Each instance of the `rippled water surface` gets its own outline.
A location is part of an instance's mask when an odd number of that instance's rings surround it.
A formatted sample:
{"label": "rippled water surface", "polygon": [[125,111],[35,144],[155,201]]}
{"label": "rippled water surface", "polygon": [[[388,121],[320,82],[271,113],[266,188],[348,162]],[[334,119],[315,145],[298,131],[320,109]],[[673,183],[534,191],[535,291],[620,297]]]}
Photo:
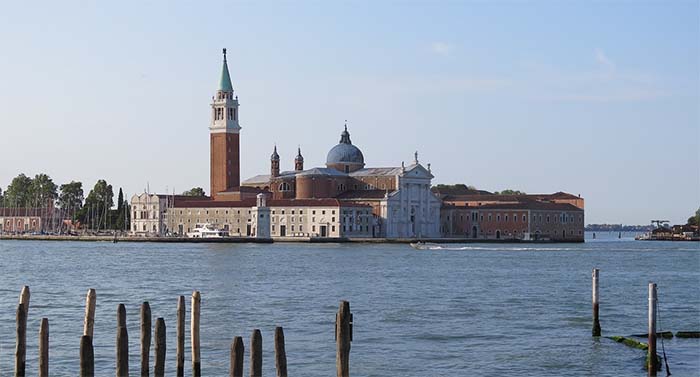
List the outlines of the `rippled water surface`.
{"label": "rippled water surface", "polygon": [[[49,317],[51,346],[50,364],[52,375],[76,375],[86,290],[94,287],[98,292],[94,339],[97,375],[114,375],[116,304],[126,304],[133,376],[138,372],[139,305],[149,300],[154,317],[165,318],[168,340],[168,375],[174,375],[176,302],[179,295],[186,295],[189,322],[189,297],[194,289],[202,292],[201,330],[203,375],[227,376],[230,344],[233,336],[243,335],[247,348],[253,328],[263,331],[264,375],[274,376],[273,335],[275,325],[284,326],[290,376],[330,376],[335,374],[334,316],[341,298],[350,301],[355,324],[351,355],[351,376],[643,376],[644,353],[604,338],[591,338],[590,269],[601,268],[601,323],[604,335],[628,335],[646,332],[647,283],[654,280],[659,286],[660,330],[700,331],[700,244],[639,242],[604,238],[583,244],[539,245],[469,244],[461,250],[415,250],[406,245],[329,244],[169,244],[0,241],[0,374],[8,375],[13,369],[15,311],[21,285],[29,285],[32,291],[28,333],[28,370],[33,376],[38,368],[36,343],[40,318]],[[671,339],[664,342],[673,376],[700,376],[700,339]],[[190,370],[188,347],[185,367]]]}

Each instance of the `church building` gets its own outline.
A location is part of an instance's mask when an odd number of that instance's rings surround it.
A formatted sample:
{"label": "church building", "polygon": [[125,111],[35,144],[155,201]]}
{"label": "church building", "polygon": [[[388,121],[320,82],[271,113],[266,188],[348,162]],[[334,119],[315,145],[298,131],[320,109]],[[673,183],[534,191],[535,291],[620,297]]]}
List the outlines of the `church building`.
{"label": "church building", "polygon": [[[277,145],[271,146],[269,172],[240,181],[240,157],[241,131],[238,96],[234,93],[224,48],[221,76],[211,104],[210,135],[210,197],[199,197],[150,194],[134,195],[131,206],[136,210],[131,233],[146,236],[185,236],[202,224],[209,224],[231,236],[273,238],[301,237],[312,238],[460,238],[529,239],[531,234],[543,237],[583,240],[583,199],[563,193],[557,197],[547,195],[506,198],[486,192],[478,197],[450,196],[434,191],[430,164],[422,165],[416,151],[410,164],[402,162],[394,166],[374,167],[366,166],[364,153],[352,140],[346,123],[342,129],[338,143],[331,146],[327,154],[325,166],[306,167],[300,146],[291,165],[294,170],[283,170]],[[265,127],[257,126],[254,131]]]}

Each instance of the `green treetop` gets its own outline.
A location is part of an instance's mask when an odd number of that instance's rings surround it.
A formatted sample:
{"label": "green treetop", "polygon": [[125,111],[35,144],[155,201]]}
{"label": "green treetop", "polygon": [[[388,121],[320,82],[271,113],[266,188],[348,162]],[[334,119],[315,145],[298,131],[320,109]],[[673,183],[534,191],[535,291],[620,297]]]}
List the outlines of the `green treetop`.
{"label": "green treetop", "polygon": [[203,188],[199,187],[195,187],[191,189],[182,193],[182,195],[189,196],[205,196],[205,192]]}

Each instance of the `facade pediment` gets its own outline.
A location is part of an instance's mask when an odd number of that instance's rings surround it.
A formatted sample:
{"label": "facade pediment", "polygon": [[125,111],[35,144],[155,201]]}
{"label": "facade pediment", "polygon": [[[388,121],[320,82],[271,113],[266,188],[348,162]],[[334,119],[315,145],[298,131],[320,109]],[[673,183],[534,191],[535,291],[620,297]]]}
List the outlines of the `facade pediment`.
{"label": "facade pediment", "polygon": [[403,177],[419,178],[426,179],[431,179],[435,177],[428,170],[418,163],[419,164],[414,164],[410,166],[406,167],[405,171],[400,175]]}

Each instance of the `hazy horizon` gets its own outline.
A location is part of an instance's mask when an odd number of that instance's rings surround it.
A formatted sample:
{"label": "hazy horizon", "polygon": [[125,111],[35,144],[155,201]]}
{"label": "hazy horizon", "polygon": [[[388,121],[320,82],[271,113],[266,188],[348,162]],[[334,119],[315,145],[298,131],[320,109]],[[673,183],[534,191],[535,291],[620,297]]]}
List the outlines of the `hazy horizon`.
{"label": "hazy horizon", "polygon": [[327,151],[337,143],[346,118],[353,143],[363,151],[367,167],[394,166],[411,161],[416,150],[422,163],[431,163],[435,184],[465,183],[489,191],[516,189],[531,193],[571,192],[586,199],[586,223],[647,224],[658,217],[683,224],[700,205],[700,40],[698,2],[472,2],[456,3],[299,3],[265,4],[217,2],[197,3],[140,2],[104,3],[7,3],[0,14],[4,58],[0,60],[0,156],[0,186],[4,191],[14,176],[47,173],[57,185],[74,180],[82,181],[86,195],[100,177],[130,197],[149,186],[152,192],[181,192],[198,185],[209,191],[209,105],[221,71],[221,49],[226,47],[234,89],[241,103],[241,179],[269,172],[269,157],[276,142],[283,170],[292,170],[297,146],[301,146],[307,168],[324,165]]}

